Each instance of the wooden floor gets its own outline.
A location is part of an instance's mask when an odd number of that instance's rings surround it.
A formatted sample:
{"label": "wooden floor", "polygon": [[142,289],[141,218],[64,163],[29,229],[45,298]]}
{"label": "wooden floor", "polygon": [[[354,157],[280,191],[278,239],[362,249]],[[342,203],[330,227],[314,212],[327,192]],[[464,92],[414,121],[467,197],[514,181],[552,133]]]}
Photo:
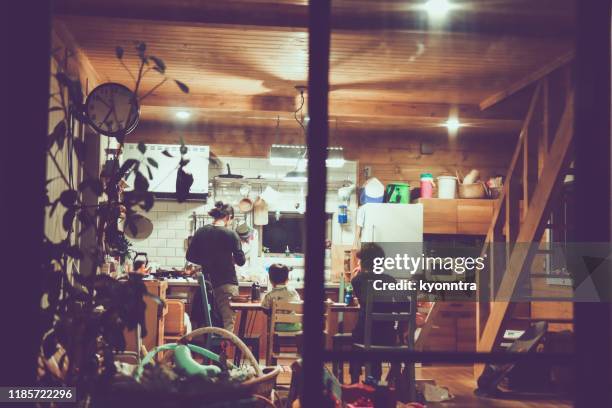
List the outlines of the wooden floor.
{"label": "wooden floor", "polygon": [[473,373],[472,366],[457,366],[441,367],[437,367],[429,367],[417,368],[417,379],[434,379],[438,386],[447,387],[451,393],[456,397],[453,400],[442,403],[428,403],[428,407],[436,407],[453,408],[458,407],[511,408],[551,408],[572,407],[571,401],[559,399],[502,400],[498,399],[483,398],[475,396],[473,392],[476,387],[473,378]]}
{"label": "wooden floor", "polygon": [[[450,393],[454,395],[454,399],[441,403],[428,403],[427,408],[463,408],[467,407],[490,408],[568,408],[573,406],[572,402],[564,399],[544,399],[538,398],[522,399],[496,399],[479,397],[474,395],[474,390],[476,386],[473,376],[473,370],[472,366],[439,366],[435,367],[424,367],[416,369],[416,375],[417,379],[433,379],[438,386],[449,388]],[[285,370],[278,378],[279,383],[289,384],[291,375],[290,370]],[[345,368],[345,383],[351,382],[348,373],[348,368]],[[280,362],[281,366],[291,363],[288,361]],[[387,369],[383,367],[383,377]]]}

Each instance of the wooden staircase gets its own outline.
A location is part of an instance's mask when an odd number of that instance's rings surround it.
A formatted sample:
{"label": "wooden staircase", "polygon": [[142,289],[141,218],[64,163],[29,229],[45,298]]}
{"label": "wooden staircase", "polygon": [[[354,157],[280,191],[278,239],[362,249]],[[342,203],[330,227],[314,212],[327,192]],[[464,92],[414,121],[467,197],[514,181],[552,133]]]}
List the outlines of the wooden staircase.
{"label": "wooden staircase", "polygon": [[[532,274],[532,264],[539,250],[530,243],[541,243],[554,204],[570,166],[574,116],[573,93],[570,83],[566,80],[562,97],[556,94],[554,100],[550,97],[549,76],[545,76],[536,83],[520,135],[486,239],[482,254],[488,258],[487,267],[478,274],[479,300],[477,304],[476,327],[477,352],[488,352],[501,350],[511,344],[514,338],[531,323],[529,312],[529,300],[518,303],[515,297],[517,287],[535,278],[543,278],[542,274]],[[481,363],[475,366],[475,378],[479,376],[484,368]],[[562,322],[570,323],[570,318]],[[556,111],[550,107],[555,104]]]}

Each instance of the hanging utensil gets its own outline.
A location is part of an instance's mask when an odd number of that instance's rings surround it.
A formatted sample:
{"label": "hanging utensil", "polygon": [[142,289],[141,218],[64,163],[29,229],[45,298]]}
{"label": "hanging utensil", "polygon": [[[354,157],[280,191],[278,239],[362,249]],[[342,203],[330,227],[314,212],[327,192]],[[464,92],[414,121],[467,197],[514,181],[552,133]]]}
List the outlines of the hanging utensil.
{"label": "hanging utensil", "polygon": [[230,164],[228,163],[226,164],[227,170],[227,174],[221,174],[217,177],[222,178],[227,178],[238,179],[243,178],[243,175],[233,174],[231,172]]}

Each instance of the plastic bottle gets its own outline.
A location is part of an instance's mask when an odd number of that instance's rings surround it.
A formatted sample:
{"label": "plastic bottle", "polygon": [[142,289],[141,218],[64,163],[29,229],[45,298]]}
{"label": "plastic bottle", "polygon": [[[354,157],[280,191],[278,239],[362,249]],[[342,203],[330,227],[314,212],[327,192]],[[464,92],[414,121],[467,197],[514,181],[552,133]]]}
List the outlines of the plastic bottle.
{"label": "plastic bottle", "polygon": [[433,198],[433,193],[434,181],[432,173],[422,173],[420,176],[420,182],[421,198]]}
{"label": "plastic bottle", "polygon": [[344,303],[348,305],[351,305],[353,300],[353,289],[351,284],[348,284],[345,290]]}

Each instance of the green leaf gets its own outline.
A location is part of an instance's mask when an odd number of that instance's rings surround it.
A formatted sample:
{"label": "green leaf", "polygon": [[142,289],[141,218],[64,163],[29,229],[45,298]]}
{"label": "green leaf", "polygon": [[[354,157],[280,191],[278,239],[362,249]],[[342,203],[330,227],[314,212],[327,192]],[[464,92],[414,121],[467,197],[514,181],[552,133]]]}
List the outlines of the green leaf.
{"label": "green leaf", "polygon": [[155,168],[158,168],[158,164],[157,161],[152,158],[148,157],[150,158],[147,158],[147,162],[152,166]]}
{"label": "green leaf", "polygon": [[147,148],[145,143],[141,141],[141,142],[138,143],[137,147],[140,152],[140,153],[144,154],[145,153]]}
{"label": "green leaf", "polygon": [[144,195],[142,204],[139,204],[141,208],[148,212],[153,206],[154,204],[154,196],[152,192],[146,192]]}
{"label": "green leaf", "polygon": [[63,227],[65,231],[69,231],[72,229],[72,225],[76,214],[74,209],[70,209],[68,210],[67,210],[63,217],[62,222]]}
{"label": "green leaf", "polygon": [[150,59],[154,62],[155,66],[154,68],[159,72],[162,74],[164,74],[166,69],[166,66],[163,60],[157,57],[153,56],[149,56]]}
{"label": "green leaf", "polygon": [[178,80],[174,80],[175,82],[182,92],[188,94],[189,92],[189,87],[185,84],[182,82]]}
{"label": "green leaf", "polygon": [[59,199],[58,199],[53,202],[53,203],[50,210],[50,217],[53,217],[53,215],[59,203]]}
{"label": "green leaf", "polygon": [[76,155],[79,162],[84,162],[86,157],[86,148],[85,144],[82,139],[77,139],[75,138],[73,142],[74,150]]}
{"label": "green leaf", "polygon": [[122,59],[124,53],[124,49],[122,47],[118,46],[115,49],[115,53],[117,58],[120,59]]}
{"label": "green leaf", "polygon": [[64,120],[61,120],[61,121],[57,123],[50,137],[54,140],[53,141],[57,143],[59,150],[63,149],[64,143],[66,136],[66,124]]}
{"label": "green leaf", "polygon": [[140,191],[147,191],[149,186],[149,183],[144,175],[139,171],[137,171],[136,174],[134,182],[134,186],[135,190]]}
{"label": "green leaf", "polygon": [[143,42],[139,42],[138,44],[137,42],[136,48],[138,55],[141,59],[143,62],[148,63],[147,58],[145,55],[146,48],[146,44]]}
{"label": "green leaf", "polygon": [[162,153],[164,156],[172,158],[175,157],[170,153],[167,151],[169,150],[163,150]]}
{"label": "green leaf", "polygon": [[60,195],[59,199],[62,205],[66,207],[72,207],[76,202],[78,198],[78,192],[74,190],[64,190]]}

